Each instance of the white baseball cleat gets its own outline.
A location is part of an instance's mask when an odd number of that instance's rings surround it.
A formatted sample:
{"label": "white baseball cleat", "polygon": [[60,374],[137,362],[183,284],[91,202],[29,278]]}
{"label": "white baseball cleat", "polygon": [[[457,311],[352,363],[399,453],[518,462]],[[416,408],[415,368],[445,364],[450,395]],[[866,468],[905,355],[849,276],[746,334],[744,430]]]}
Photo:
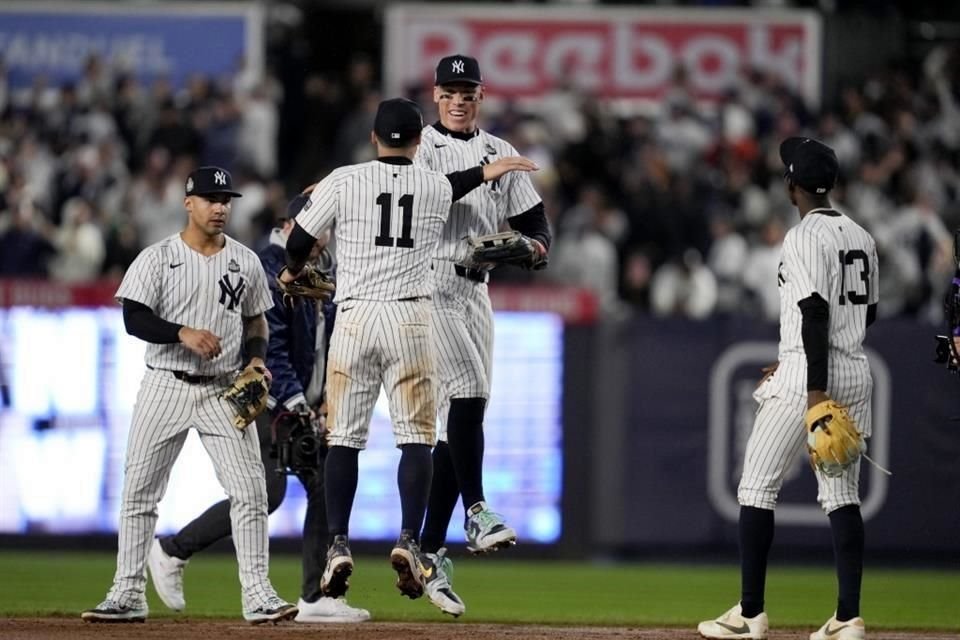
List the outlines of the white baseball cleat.
{"label": "white baseball cleat", "polygon": [[182,611],[185,607],[185,600],[183,590],[183,571],[188,561],[168,555],[163,549],[158,538],[154,538],[148,556],[148,568],[155,589],[162,602],[169,608],[175,611]]}
{"label": "white baseball cleat", "polygon": [[838,621],[835,614],[817,631],[810,634],[810,640],[864,640],[865,636],[865,625],[864,620],[860,617],[856,617],[846,621]]}
{"label": "white baseball cleat", "polygon": [[295,619],[297,623],[360,623],[370,620],[371,616],[368,610],[351,606],[342,598],[321,597],[314,602],[307,602],[301,598],[298,602],[297,607],[299,611]]}
{"label": "white baseball cleat", "polygon": [[476,503],[469,508],[465,528],[465,536],[468,550],[474,554],[480,554],[507,548],[516,544],[517,536],[515,529],[507,525],[502,515],[492,511],[484,501]]}
{"label": "white baseball cleat", "polygon": [[766,640],[769,627],[767,614],[763,612],[752,618],[746,618],[742,615],[739,603],[716,619],[699,623],[698,628],[700,635],[706,638],[721,640],[734,639]]}
{"label": "white baseball cleat", "polygon": [[439,549],[437,553],[428,553],[424,554],[433,562],[435,571],[432,576],[425,578],[425,590],[430,601],[444,613],[457,617],[465,613],[465,605],[458,595],[452,590],[453,563],[446,555],[446,547]]}

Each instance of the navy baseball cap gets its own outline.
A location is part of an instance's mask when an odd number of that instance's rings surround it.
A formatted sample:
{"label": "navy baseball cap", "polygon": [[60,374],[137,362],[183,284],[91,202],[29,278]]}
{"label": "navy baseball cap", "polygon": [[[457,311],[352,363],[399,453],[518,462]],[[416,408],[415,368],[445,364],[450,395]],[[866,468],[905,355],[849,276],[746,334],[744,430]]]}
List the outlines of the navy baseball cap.
{"label": "navy baseball cap", "polygon": [[188,176],[185,185],[185,196],[198,196],[218,194],[225,194],[235,197],[243,197],[240,193],[233,190],[232,178],[229,172],[219,167],[213,166],[205,166],[197,169]]}
{"label": "navy baseball cap", "polygon": [[435,86],[457,83],[463,83],[481,85],[483,81],[478,62],[475,58],[463,55],[455,55],[442,58],[437,65],[435,73]]}
{"label": "navy baseball cap", "polygon": [[403,147],[408,145],[420,135],[423,128],[422,114],[418,105],[413,101],[403,98],[395,98],[382,101],[379,105],[374,124],[374,132],[384,145],[391,147]]}
{"label": "navy baseball cap", "polygon": [[286,211],[286,217],[291,220],[295,218],[297,214],[301,212],[304,207],[310,202],[309,194],[299,194],[289,201]]}
{"label": "navy baseball cap", "polygon": [[785,166],[785,177],[809,193],[821,195],[830,191],[835,185],[839,171],[839,165],[837,157],[833,149],[814,139],[803,137],[791,137],[782,142],[779,149],[780,156]]}

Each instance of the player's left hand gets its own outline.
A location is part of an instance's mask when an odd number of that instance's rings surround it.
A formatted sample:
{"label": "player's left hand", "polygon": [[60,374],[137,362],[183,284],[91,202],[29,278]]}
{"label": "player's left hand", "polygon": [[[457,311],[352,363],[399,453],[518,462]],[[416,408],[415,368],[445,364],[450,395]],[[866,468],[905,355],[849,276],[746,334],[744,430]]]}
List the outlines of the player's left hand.
{"label": "player's left hand", "polygon": [[483,178],[485,182],[493,181],[512,171],[521,171],[528,172],[540,170],[537,164],[530,159],[520,156],[510,156],[501,158],[491,163],[483,165]]}
{"label": "player's left hand", "polygon": [[221,396],[232,405],[235,411],[234,426],[241,430],[245,429],[266,407],[271,377],[268,369],[264,366],[254,364],[255,361],[263,362],[258,358],[253,358],[250,364],[240,372],[230,387]]}
{"label": "player's left hand", "polygon": [[829,395],[825,391],[819,390],[812,391],[808,391],[807,398],[807,408],[809,409],[823,402],[830,400]]}

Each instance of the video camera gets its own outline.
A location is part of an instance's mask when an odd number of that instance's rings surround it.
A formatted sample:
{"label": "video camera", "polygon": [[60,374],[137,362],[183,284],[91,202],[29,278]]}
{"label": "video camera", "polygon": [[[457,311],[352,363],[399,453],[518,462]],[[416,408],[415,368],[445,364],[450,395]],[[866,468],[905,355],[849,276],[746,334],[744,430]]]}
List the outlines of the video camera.
{"label": "video camera", "polygon": [[314,473],[320,468],[320,461],[325,449],[324,435],[317,422],[311,415],[310,411],[304,407],[299,410],[280,413],[274,420],[271,426],[272,442],[271,456],[276,458],[277,464],[275,469],[277,473],[295,475],[303,473]]}
{"label": "video camera", "polygon": [[945,364],[949,371],[960,373],[960,364],[954,356],[951,337],[942,335],[935,336],[937,342],[935,362],[938,364]]}

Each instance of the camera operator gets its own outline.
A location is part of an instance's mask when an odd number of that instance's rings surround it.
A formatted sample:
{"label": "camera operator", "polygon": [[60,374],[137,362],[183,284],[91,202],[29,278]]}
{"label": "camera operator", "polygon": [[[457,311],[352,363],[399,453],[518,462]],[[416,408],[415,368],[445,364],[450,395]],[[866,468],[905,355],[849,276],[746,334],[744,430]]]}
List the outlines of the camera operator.
{"label": "camera operator", "polygon": [[[284,253],[287,238],[294,225],[293,219],[308,200],[312,185],[290,202],[282,226],[271,231],[268,245],[259,253],[274,299],[274,306],[265,313],[270,328],[266,364],[273,377],[267,408],[256,420],[266,478],[269,514],[275,511],[285,498],[288,473],[295,474],[304,486],[307,500],[302,542],[302,585],[296,621],[308,623],[332,622],[337,623],[362,622],[371,618],[368,611],[350,606],[342,599],[323,597],[319,586],[326,559],[327,524],[323,480],[323,463],[326,452],[321,433],[324,417],[322,410],[326,350],[335,314],[335,305],[302,298],[293,305],[284,304],[283,296],[276,286],[275,277],[285,263]],[[213,506],[174,535],[153,540],[148,565],[154,586],[163,603],[177,612],[185,607],[182,579],[184,567],[192,555],[230,534],[229,502],[225,500]],[[333,256],[327,249],[329,233],[317,240],[310,257],[325,271],[333,271]]]}
{"label": "camera operator", "polygon": [[953,278],[944,298],[944,312],[948,331],[946,335],[936,335],[937,345],[935,362],[946,365],[950,371],[960,373],[960,228],[954,232],[954,259],[956,266]]}

